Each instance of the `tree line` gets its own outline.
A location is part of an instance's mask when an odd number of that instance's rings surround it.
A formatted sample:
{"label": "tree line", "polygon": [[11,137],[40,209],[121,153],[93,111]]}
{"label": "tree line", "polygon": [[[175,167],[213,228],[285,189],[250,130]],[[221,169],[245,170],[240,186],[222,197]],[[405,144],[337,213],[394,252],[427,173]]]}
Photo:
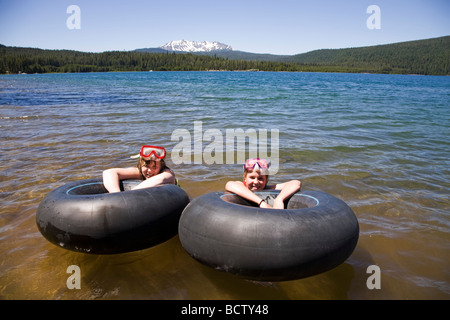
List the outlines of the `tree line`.
{"label": "tree line", "polygon": [[200,55],[173,53],[149,53],[129,51],[130,52],[115,51],[99,53],[91,53],[63,50],[46,50],[30,48],[19,48],[0,46],[0,73],[49,73],[96,72],[125,71],[194,71],[217,70],[251,70],[274,71],[301,71],[298,63],[283,63],[237,60],[230,60],[226,58],[204,56]]}
{"label": "tree line", "polygon": [[404,73],[428,75],[450,75],[450,36],[382,45],[355,48],[337,49],[328,49],[312,51],[307,53],[289,57],[288,61],[301,63],[311,65],[329,65],[354,68],[366,68],[378,73]]}
{"label": "tree line", "polygon": [[[430,74],[449,74],[448,50],[440,53],[441,60],[431,59],[424,56],[418,58],[414,56],[414,63],[407,59],[409,52],[404,52],[401,57],[392,57],[392,51],[376,51],[360,53],[351,49],[344,49],[348,51],[333,52],[332,59],[329,52],[320,50],[316,52],[315,59],[300,61],[270,61],[235,59],[231,59],[224,57],[200,55],[196,54],[167,52],[163,53],[153,53],[133,51],[111,51],[99,53],[93,53],[65,50],[47,50],[32,48],[9,47],[0,45],[0,74],[27,73],[66,73],[89,72],[136,71],[202,71],[215,70],[238,71],[256,71],[331,72],[405,73]],[[378,62],[379,57],[384,55],[382,62]]]}

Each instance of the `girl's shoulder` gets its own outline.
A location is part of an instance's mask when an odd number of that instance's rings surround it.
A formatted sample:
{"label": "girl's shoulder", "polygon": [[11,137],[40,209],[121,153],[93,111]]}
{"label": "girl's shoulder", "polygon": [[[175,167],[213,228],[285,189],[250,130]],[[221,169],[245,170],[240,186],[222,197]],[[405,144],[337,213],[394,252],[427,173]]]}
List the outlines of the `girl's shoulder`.
{"label": "girl's shoulder", "polygon": [[165,168],[165,169],[160,172],[161,173],[168,173],[174,176],[175,176],[175,174],[172,169],[171,169],[168,167]]}

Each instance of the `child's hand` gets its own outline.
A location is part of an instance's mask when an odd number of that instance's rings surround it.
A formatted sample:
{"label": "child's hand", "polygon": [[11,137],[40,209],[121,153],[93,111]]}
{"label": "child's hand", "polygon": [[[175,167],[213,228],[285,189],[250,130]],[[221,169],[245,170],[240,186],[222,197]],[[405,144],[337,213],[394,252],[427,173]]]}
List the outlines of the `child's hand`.
{"label": "child's hand", "polygon": [[264,201],[263,201],[260,206],[260,208],[267,208],[272,209],[272,206],[271,206],[267,203]]}
{"label": "child's hand", "polygon": [[281,199],[277,197],[274,201],[273,208],[276,209],[284,209],[284,201]]}

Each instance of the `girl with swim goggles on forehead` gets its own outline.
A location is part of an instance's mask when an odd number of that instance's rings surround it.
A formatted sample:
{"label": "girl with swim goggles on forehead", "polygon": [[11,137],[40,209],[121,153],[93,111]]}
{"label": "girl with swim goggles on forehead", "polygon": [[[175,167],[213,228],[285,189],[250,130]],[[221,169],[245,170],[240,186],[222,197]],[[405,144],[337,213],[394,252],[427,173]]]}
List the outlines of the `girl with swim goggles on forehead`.
{"label": "girl with swim goggles on forehead", "polygon": [[166,166],[164,159],[166,155],[166,150],[162,147],[144,145],[141,148],[140,153],[132,158],[139,158],[136,167],[124,168],[113,168],[103,171],[103,183],[108,192],[120,192],[120,181],[128,179],[140,179],[145,181],[133,188],[136,189],[147,188],[165,184],[176,184],[176,180],[174,172],[170,168]]}
{"label": "girl with swim goggles on forehead", "polygon": [[[269,165],[266,160],[257,158],[252,159],[248,159],[244,165],[244,177],[243,181],[228,181],[225,187],[226,191],[234,193],[246,199],[255,203],[262,208],[284,209],[284,200],[291,196],[301,188],[301,182],[298,180],[292,180],[285,183],[272,185],[268,185],[268,171]],[[274,200],[273,207],[253,192],[261,190],[269,190],[267,189],[282,190]]]}

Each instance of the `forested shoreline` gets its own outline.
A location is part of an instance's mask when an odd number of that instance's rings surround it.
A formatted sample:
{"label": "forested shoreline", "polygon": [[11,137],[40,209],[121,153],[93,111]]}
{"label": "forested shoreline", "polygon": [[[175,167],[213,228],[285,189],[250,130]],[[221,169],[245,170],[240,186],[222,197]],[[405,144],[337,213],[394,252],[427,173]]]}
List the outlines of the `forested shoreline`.
{"label": "forested shoreline", "polygon": [[363,68],[378,70],[378,73],[407,73],[429,75],[450,75],[450,36],[442,37],[429,39],[396,43],[390,44],[365,47],[340,49],[325,49],[312,51],[307,53],[293,56],[287,59],[287,61],[308,64]]}
{"label": "forested shoreline", "polygon": [[267,62],[240,60],[231,60],[224,58],[172,52],[160,53],[127,52],[115,51],[99,53],[91,53],[63,50],[47,50],[27,48],[0,47],[0,73],[50,73],[97,72],[126,71],[177,71],[236,70],[286,71],[301,71],[300,64],[292,63]]}
{"label": "forested shoreline", "polygon": [[450,75],[450,54],[449,43],[450,37],[443,38],[424,40],[394,46],[392,45],[332,50],[320,50],[304,54],[300,56],[294,56],[299,61],[265,61],[238,59],[230,59],[225,57],[201,55],[197,54],[168,52],[162,53],[153,53],[133,51],[111,51],[99,53],[93,53],[65,50],[49,50],[33,48],[9,47],[0,45],[0,74],[35,73],[67,73],[90,72],[135,71],[208,71],[213,70],[236,71],[280,71],[303,72],[333,72],[366,73],[416,74],[427,75]]}

